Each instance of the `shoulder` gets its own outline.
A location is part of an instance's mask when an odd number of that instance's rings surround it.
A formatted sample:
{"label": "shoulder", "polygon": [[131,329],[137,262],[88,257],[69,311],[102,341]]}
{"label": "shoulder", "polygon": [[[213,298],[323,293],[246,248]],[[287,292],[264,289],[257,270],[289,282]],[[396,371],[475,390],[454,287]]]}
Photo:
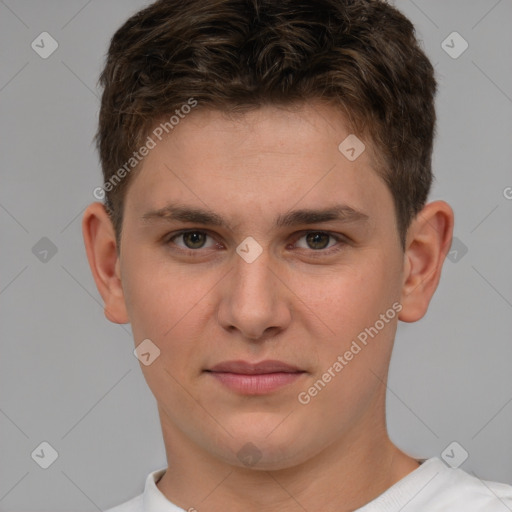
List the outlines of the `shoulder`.
{"label": "shoulder", "polygon": [[512,511],[512,486],[502,483],[483,480],[459,468],[455,469],[448,466],[436,457],[424,461],[418,468],[391,487],[373,501],[359,509],[358,512],[501,512]]}
{"label": "shoulder", "polygon": [[143,512],[143,494],[140,495],[124,503],[109,509],[104,512]]}
{"label": "shoulder", "polygon": [[432,497],[437,506],[436,511],[447,510],[458,512],[503,512],[507,510],[512,510],[512,486],[502,483],[484,480],[474,475],[468,473],[460,469],[446,468],[439,473],[440,480],[437,495]]}
{"label": "shoulder", "polygon": [[156,510],[161,512],[166,511],[181,511],[182,509],[177,508],[168,501],[158,489],[156,484],[160,478],[165,472],[166,468],[162,468],[150,473],[146,479],[143,493],[130,500],[107,510],[104,512],[135,512],[154,511]]}

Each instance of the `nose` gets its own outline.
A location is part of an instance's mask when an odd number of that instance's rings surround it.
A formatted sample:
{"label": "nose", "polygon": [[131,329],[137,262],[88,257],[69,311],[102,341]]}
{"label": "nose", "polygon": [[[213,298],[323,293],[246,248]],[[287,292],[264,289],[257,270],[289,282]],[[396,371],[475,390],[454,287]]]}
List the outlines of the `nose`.
{"label": "nose", "polygon": [[218,314],[218,320],[222,327],[231,332],[237,332],[244,338],[251,341],[261,341],[277,334],[284,330],[291,322],[291,313],[286,289],[276,275],[278,271],[277,266],[273,265],[269,254],[267,250],[263,250],[262,254],[254,261],[249,263],[235,254],[234,271],[230,272],[223,281],[222,299],[219,305]]}

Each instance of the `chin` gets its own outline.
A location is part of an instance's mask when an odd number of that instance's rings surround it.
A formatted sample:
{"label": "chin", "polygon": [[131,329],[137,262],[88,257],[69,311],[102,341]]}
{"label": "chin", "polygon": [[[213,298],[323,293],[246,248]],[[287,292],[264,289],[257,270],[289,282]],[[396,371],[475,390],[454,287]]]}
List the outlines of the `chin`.
{"label": "chin", "polygon": [[233,438],[226,439],[227,445],[223,449],[217,443],[213,449],[217,456],[229,464],[254,470],[281,470],[290,468],[301,464],[314,455],[315,447],[314,437],[310,439],[301,438],[298,432],[292,432],[289,427],[285,429],[283,425],[276,428],[276,422],[272,422],[272,428],[261,428],[261,424],[253,421],[251,427],[243,430],[239,430],[237,435],[234,430],[230,429],[233,434]]}
{"label": "chin", "polygon": [[296,451],[296,446],[289,442],[286,447],[277,447],[259,444],[259,446],[251,442],[247,442],[234,452],[219,454],[224,461],[231,465],[241,468],[245,468],[249,470],[264,471],[275,471],[288,469],[299,465],[307,460],[307,456],[300,457]]}

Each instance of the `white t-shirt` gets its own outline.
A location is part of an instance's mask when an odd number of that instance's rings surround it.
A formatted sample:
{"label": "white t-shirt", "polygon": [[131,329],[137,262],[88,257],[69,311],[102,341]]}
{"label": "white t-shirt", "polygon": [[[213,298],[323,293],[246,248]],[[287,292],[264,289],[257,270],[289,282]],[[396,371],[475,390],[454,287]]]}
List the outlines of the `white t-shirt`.
{"label": "white t-shirt", "polygon": [[[425,461],[417,468],[392,486],[374,500],[354,512],[512,512],[512,486],[506,484],[481,480],[460,469],[454,469],[446,465],[436,456]],[[146,480],[144,493],[123,504],[105,511],[107,512],[181,512],[185,510],[170,502],[155,485],[167,469],[161,469],[149,474]]]}

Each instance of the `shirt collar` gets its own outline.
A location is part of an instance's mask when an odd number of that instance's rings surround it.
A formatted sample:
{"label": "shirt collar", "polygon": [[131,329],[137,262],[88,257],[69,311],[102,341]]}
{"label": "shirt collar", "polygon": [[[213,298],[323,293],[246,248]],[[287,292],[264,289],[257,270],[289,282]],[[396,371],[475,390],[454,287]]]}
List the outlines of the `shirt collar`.
{"label": "shirt collar", "polygon": [[149,474],[146,480],[144,493],[143,496],[143,508],[144,512],[184,512],[184,509],[178,507],[167,499],[164,495],[158,488],[156,484],[164,474],[167,468],[163,468],[155,471]]}
{"label": "shirt collar", "polygon": [[[376,499],[360,508],[357,512],[371,512],[383,505],[390,503],[397,503],[404,498],[411,499],[405,491],[417,487],[419,488],[425,484],[425,479],[432,479],[440,472],[446,471],[447,467],[435,456],[430,459],[419,459],[420,466],[392,486]],[[170,502],[158,488],[156,484],[164,474],[167,468],[163,468],[155,471],[149,474],[146,480],[143,498],[143,508],[144,512],[188,512],[183,509]]]}

